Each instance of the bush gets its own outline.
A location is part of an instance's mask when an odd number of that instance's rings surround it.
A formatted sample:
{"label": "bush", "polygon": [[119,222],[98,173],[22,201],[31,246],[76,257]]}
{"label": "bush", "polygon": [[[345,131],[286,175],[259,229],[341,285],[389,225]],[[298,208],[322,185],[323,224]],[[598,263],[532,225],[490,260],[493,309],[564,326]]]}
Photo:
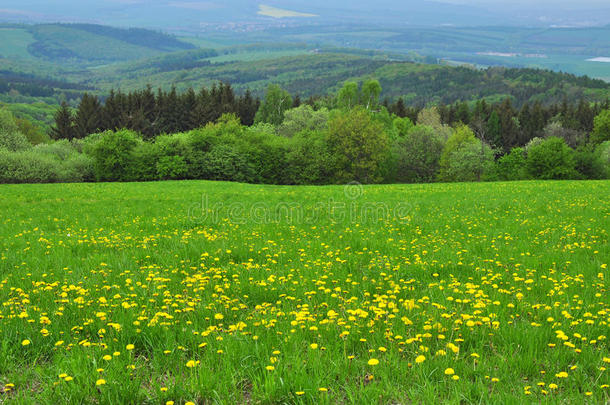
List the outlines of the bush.
{"label": "bush", "polygon": [[605,142],[610,140],[610,110],[604,110],[594,118],[594,128],[590,136],[590,141],[593,145],[597,145]]}
{"label": "bush", "polygon": [[467,126],[463,125],[458,127],[457,127],[449,137],[443,148],[440,158],[439,163],[440,170],[438,178],[442,181],[465,181],[463,180],[458,180],[451,167],[456,165],[455,157],[451,157],[456,151],[469,145],[480,145],[472,130]]}
{"label": "bush", "polygon": [[254,183],[258,182],[258,177],[254,168],[243,153],[234,145],[227,143],[214,146],[204,157],[204,165],[201,166],[205,168],[202,179],[225,181],[250,182]]}
{"label": "bush", "polygon": [[325,132],[317,131],[305,131],[299,133],[292,139],[286,157],[288,184],[328,184],[332,179],[335,172],[336,163],[333,155],[330,151],[327,141],[327,136]]}
{"label": "bush", "polygon": [[51,157],[39,154],[32,150],[12,151],[5,149],[0,149],[0,183],[47,183],[59,181],[60,163]]}
{"label": "bush", "polygon": [[326,130],[329,117],[329,111],[325,108],[316,111],[310,106],[305,104],[296,108],[286,111],[284,119],[281,125],[277,129],[277,134],[286,137],[292,137],[303,131],[319,131]]}
{"label": "bush", "polygon": [[489,146],[485,144],[481,148],[481,141],[477,140],[474,142],[468,142],[463,144],[449,155],[444,173],[444,181],[464,182],[486,180],[494,175],[494,152]]}
{"label": "bush", "polygon": [[33,148],[33,152],[39,155],[54,159],[58,164],[57,181],[62,182],[76,182],[91,181],[94,179],[93,170],[93,159],[90,157],[79,152],[74,144],[67,140],[59,141],[47,144],[39,144]]}
{"label": "bush", "polygon": [[439,169],[439,161],[444,144],[442,139],[437,135],[433,128],[426,126],[419,125],[411,128],[405,136],[397,139],[394,143],[392,149],[392,160],[393,162],[391,171],[395,173],[393,181],[412,183],[419,182],[429,182],[433,181]]}
{"label": "bush", "polygon": [[607,141],[597,146],[595,150],[604,169],[605,173],[605,178],[610,178],[610,141]]}
{"label": "bush", "polygon": [[20,132],[16,121],[11,113],[4,109],[0,109],[0,148],[3,148],[9,151],[18,151],[27,149],[32,146],[24,135]]}
{"label": "bush", "polygon": [[508,181],[517,180],[523,180],[528,178],[526,166],[525,149],[517,147],[512,149],[510,153],[503,156],[497,161],[496,170],[498,180]]}
{"label": "bush", "polygon": [[97,141],[91,147],[90,154],[94,160],[94,168],[95,178],[99,181],[126,181],[135,179],[134,172],[136,160],[135,150],[142,142],[141,138],[133,131],[125,130],[121,130],[116,132],[110,131],[104,132]]}
{"label": "bush", "polygon": [[576,150],[574,154],[575,168],[582,179],[604,179],[606,176],[606,169],[599,152],[595,150],[591,144],[586,146],[582,146]]}
{"label": "bush", "polygon": [[157,169],[158,178],[162,180],[170,180],[181,179],[185,177],[187,173],[187,166],[183,156],[179,156],[174,155],[172,156],[162,156],[157,163],[156,167]]}
{"label": "bush", "polygon": [[336,160],[336,170],[334,177],[337,182],[346,183],[352,181],[363,183],[376,183],[382,178],[381,171],[381,165],[387,155],[389,143],[388,137],[380,123],[373,120],[368,111],[359,106],[347,112],[339,112],[329,121],[328,140],[329,147]]}
{"label": "bush", "polygon": [[529,147],[527,155],[526,165],[529,176],[536,179],[573,179],[578,178],[578,174],[575,169],[574,151],[568,146],[563,139],[555,137],[551,137],[539,143]]}

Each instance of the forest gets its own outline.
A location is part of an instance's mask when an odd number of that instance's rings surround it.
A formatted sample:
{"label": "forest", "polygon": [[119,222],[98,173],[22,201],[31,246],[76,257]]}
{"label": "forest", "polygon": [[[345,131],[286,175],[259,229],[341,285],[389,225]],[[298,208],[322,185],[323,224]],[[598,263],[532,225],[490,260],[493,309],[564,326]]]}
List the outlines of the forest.
{"label": "forest", "polygon": [[569,103],[566,99],[557,104],[525,103],[518,107],[509,98],[490,104],[484,98],[473,103],[461,102],[424,107],[408,106],[401,97],[393,102],[381,99],[382,87],[379,81],[370,79],[362,82],[346,81],[335,94],[302,98],[276,85],[269,85],[263,99],[256,98],[248,91],[238,96],[230,84],[222,83],[196,91],[191,88],[184,92],[150,88],[126,93],[112,90],[105,99],[85,93],[74,110],[65,101],[55,113],[50,133],[53,141],[32,145],[18,121],[6,110],[2,111],[0,130],[0,182],[145,181],[160,180],[201,179],[273,184],[331,184],[355,181],[362,183],[399,183],[550,179],[601,179],[610,176],[610,101]]}

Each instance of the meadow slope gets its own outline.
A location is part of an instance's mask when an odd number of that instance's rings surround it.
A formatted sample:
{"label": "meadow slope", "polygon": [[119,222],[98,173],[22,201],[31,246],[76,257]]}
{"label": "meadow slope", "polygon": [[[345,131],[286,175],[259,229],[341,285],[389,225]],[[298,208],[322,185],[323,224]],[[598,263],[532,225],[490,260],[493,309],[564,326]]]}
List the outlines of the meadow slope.
{"label": "meadow slope", "polygon": [[0,399],[28,403],[290,403],[439,403],[609,402],[610,398],[608,327],[610,321],[609,278],[610,181],[302,187],[284,187],[191,181],[187,182],[0,186]]}

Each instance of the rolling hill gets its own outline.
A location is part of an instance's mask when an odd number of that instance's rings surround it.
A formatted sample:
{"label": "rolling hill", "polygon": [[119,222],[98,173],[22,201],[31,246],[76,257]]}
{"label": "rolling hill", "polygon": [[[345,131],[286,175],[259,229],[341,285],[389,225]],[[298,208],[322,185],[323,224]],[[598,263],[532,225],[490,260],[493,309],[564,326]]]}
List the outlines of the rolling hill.
{"label": "rolling hill", "polygon": [[48,61],[60,62],[65,61],[88,64],[96,64],[139,59],[152,57],[165,53],[196,48],[193,44],[179,40],[172,36],[154,31],[143,29],[123,29],[90,24],[40,24],[38,25],[5,25],[0,27],[0,35],[2,39],[0,47],[0,57],[23,58],[27,59],[36,58]]}

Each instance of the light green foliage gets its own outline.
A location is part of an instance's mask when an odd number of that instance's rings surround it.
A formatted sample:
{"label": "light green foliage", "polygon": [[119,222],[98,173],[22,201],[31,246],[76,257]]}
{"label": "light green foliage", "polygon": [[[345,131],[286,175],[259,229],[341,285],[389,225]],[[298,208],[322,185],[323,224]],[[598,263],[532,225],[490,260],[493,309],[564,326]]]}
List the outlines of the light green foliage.
{"label": "light green foliage", "polygon": [[594,118],[594,128],[590,136],[590,142],[595,145],[600,144],[606,141],[610,140],[610,110],[604,110]]}
{"label": "light green foliage", "polygon": [[446,141],[452,134],[452,130],[448,125],[442,124],[440,115],[436,107],[432,107],[428,108],[425,108],[420,111],[417,118],[417,125],[422,125],[432,127],[437,133],[440,136]]}
{"label": "light green foliage", "polygon": [[579,177],[575,169],[574,151],[568,146],[563,139],[555,137],[551,137],[539,143],[529,147],[527,151],[527,170],[530,177],[537,179],[573,179]]}
{"label": "light green foliage", "polygon": [[407,117],[402,118],[400,117],[396,117],[393,121],[393,125],[396,132],[398,136],[402,137],[406,136],[409,132],[414,126],[413,122]]}
{"label": "light green foliage", "polygon": [[373,79],[369,79],[363,83],[362,88],[362,104],[368,109],[372,109],[377,107],[379,103],[379,98],[382,91],[382,88],[378,80]]}
{"label": "light green foliage", "polygon": [[292,98],[290,94],[277,85],[269,85],[264,99],[255,117],[255,123],[268,123],[278,126],[284,121],[284,112],[292,107]]}
{"label": "light green foliage", "polygon": [[340,108],[346,109],[350,109],[357,105],[360,101],[360,93],[358,83],[351,81],[346,81],[342,87],[339,91],[337,95],[337,103]]}
{"label": "light green foliage", "polygon": [[480,145],[473,132],[468,126],[463,125],[456,128],[448,139],[444,146],[440,159],[440,170],[439,179],[443,181],[457,181],[451,170],[451,165],[456,166],[455,158],[451,155],[466,145],[471,144]]}
{"label": "light green foliage", "polygon": [[380,167],[388,148],[388,137],[381,124],[373,120],[368,112],[362,108],[355,108],[350,111],[336,114],[331,118],[329,125],[328,144],[337,162],[336,181],[346,183],[352,181],[364,183],[373,183],[380,179]]}
{"label": "light green foliage", "polygon": [[610,178],[610,141],[606,141],[598,146],[596,149],[596,153],[597,153],[601,162],[605,169],[606,174],[606,178]]}
{"label": "light green foliage", "polygon": [[0,107],[0,148],[3,148],[9,151],[16,151],[28,149],[31,145],[23,134],[19,130],[19,128],[12,114],[8,111]]}
{"label": "light green foliage", "polygon": [[277,129],[278,134],[285,137],[291,137],[302,131],[321,131],[326,129],[329,116],[329,111],[325,108],[315,111],[311,106],[304,104],[296,108],[286,111],[284,119],[282,123]]}
{"label": "light green foliage", "polygon": [[443,181],[464,182],[487,180],[488,176],[493,176],[494,172],[494,152],[488,145],[484,144],[481,147],[481,141],[477,139],[475,142],[466,142],[462,144],[449,155],[446,165],[441,173],[441,178]]}

